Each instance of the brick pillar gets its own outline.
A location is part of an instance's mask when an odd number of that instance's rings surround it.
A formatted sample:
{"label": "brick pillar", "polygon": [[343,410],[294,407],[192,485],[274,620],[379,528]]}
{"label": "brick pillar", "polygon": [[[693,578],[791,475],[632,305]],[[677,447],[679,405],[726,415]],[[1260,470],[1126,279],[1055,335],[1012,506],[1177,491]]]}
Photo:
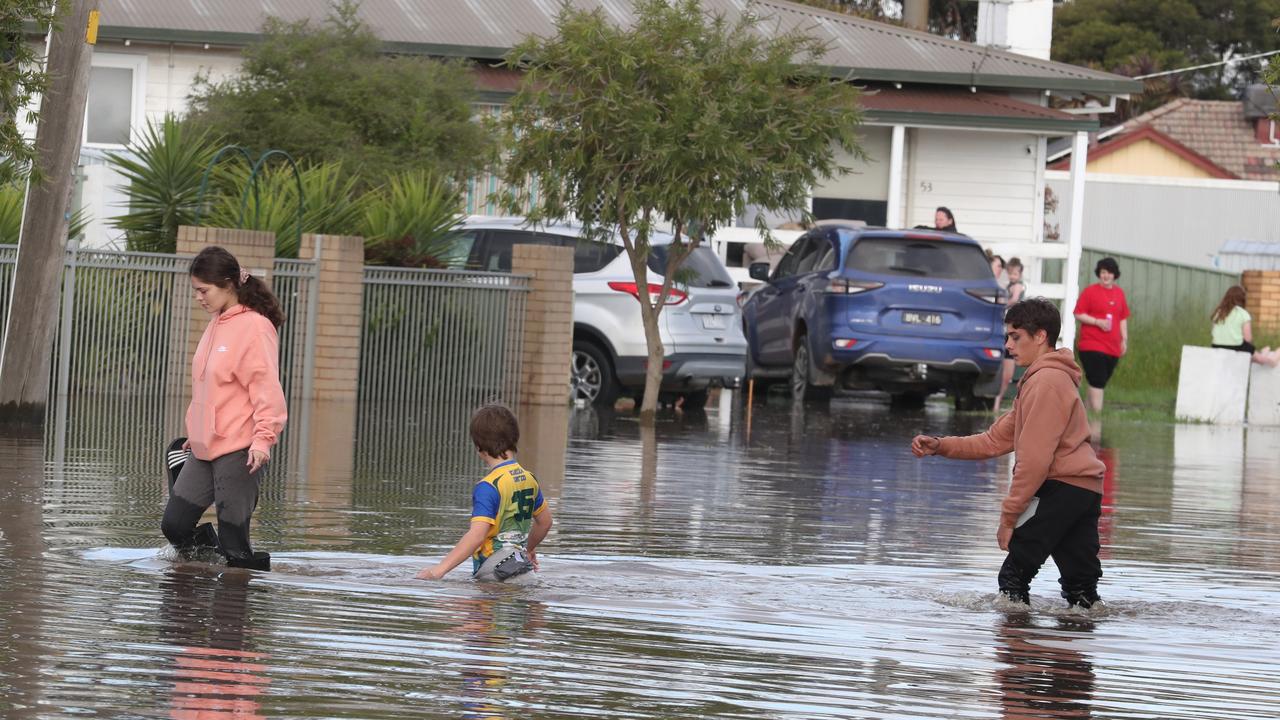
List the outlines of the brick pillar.
{"label": "brick pillar", "polygon": [[359,352],[362,323],[364,240],[357,236],[303,235],[299,253],[299,259],[315,259],[319,248],[318,299],[313,364],[314,379],[312,387],[315,398],[327,400],[354,401],[357,395]]}
{"label": "brick pillar", "polygon": [[[182,256],[193,256],[207,246],[221,246],[237,258],[243,268],[270,284],[275,252],[275,234],[270,232],[206,227],[181,226],[178,231],[176,254]],[[175,284],[175,307],[187,307],[191,313],[186,346],[175,346],[183,353],[172,360],[180,370],[184,396],[190,393],[190,363],[210,317],[197,303],[187,280],[184,276]]]}
{"label": "brick pillar", "polygon": [[513,248],[512,269],[513,274],[530,276],[530,291],[526,303],[521,361],[520,405],[564,404],[568,402],[573,329],[573,248],[532,245],[517,245]]}
{"label": "brick pillar", "polygon": [[1280,270],[1246,271],[1242,274],[1242,284],[1247,294],[1247,309],[1251,315],[1255,334],[1259,331],[1270,333],[1280,331]]}

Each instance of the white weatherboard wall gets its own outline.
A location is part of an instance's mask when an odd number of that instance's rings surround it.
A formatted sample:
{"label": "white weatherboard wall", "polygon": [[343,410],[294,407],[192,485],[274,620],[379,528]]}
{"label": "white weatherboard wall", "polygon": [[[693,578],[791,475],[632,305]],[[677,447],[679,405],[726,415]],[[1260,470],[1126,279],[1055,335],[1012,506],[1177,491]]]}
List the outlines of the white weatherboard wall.
{"label": "white weatherboard wall", "polygon": [[1183,346],[1175,414],[1178,419],[1223,424],[1238,424],[1244,422],[1246,406],[1249,396],[1249,382],[1251,359],[1250,354],[1237,351],[1194,346]]}
{"label": "white weatherboard wall", "polygon": [[1280,368],[1252,364],[1250,372],[1250,381],[1248,395],[1248,421],[1250,425],[1280,425]]}
{"label": "white weatherboard wall", "polygon": [[1038,137],[1031,134],[932,129],[924,128],[913,130],[905,200],[907,209],[906,227],[922,224],[933,227],[935,208],[944,205],[953,211],[958,229],[987,247],[1001,243],[1024,243],[1036,241],[1040,234],[1035,226],[1037,194]]}

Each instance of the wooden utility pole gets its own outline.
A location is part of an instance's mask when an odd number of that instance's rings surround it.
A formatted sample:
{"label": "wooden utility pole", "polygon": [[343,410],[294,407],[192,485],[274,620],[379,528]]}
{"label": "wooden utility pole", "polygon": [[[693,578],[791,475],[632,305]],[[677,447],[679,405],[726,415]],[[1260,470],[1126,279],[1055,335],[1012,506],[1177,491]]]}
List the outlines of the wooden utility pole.
{"label": "wooden utility pole", "polygon": [[928,31],[929,7],[929,0],[903,0],[903,21],[907,26],[915,29]]}
{"label": "wooden utility pole", "polygon": [[59,311],[59,281],[63,265],[68,227],[67,214],[81,142],[92,52],[97,34],[99,0],[58,0],[60,26],[53,30],[45,69],[49,77],[48,91],[42,97],[36,139],[37,164],[42,180],[29,187],[15,270],[8,322],[0,355],[0,423],[40,424],[44,420],[52,361],[51,349]]}

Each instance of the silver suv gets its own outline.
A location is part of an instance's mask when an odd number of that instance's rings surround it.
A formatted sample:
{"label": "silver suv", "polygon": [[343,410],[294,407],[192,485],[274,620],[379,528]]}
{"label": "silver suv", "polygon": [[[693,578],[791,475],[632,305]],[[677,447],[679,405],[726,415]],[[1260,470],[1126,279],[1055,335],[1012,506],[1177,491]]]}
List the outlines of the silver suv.
{"label": "silver suv", "polygon": [[[574,248],[574,328],[572,370],[570,383],[573,398],[610,406],[621,393],[638,397],[643,389],[648,356],[634,277],[619,238],[604,243],[582,237],[582,227],[570,224],[528,225],[524,218],[473,216],[464,221],[462,234],[453,254],[455,267],[496,272],[511,272],[512,247],[517,244],[542,244]],[[735,387],[744,373],[746,346],[736,299],[738,290],[719,258],[707,247],[698,247],[682,265],[682,282],[676,284],[660,318],[660,330],[665,352],[662,392],[666,402],[682,397],[685,410],[704,407],[709,387]],[[655,233],[648,258],[650,293],[659,291],[671,236]]]}

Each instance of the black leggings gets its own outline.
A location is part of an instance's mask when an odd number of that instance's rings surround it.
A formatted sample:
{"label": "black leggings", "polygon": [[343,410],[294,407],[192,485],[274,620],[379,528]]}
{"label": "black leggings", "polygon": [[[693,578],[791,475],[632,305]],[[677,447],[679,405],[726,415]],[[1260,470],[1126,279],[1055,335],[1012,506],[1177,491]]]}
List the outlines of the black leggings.
{"label": "black leggings", "polygon": [[1246,341],[1241,344],[1236,346],[1213,344],[1212,347],[1218,349],[1224,349],[1248,353],[1252,354],[1257,348],[1251,343]]}
{"label": "black leggings", "polygon": [[1009,544],[1009,552],[999,574],[1000,591],[1016,596],[1028,594],[1031,582],[1047,558],[1052,557],[1059,570],[1062,595],[1069,600],[1078,597],[1096,597],[1097,582],[1103,574],[1098,556],[1100,549],[1098,526],[1101,508],[1101,494],[1052,479],[1047,479],[1036,494],[1039,503],[1034,515],[1014,531]]}
{"label": "black leggings", "polygon": [[258,501],[260,479],[265,467],[251,474],[247,468],[248,449],[229,453],[208,462],[190,456],[186,461],[173,487],[162,521],[162,532],[172,544],[179,547],[190,546],[194,540],[195,527],[201,516],[210,505],[216,505],[219,549],[230,560],[247,560],[253,557],[249,539],[250,519]]}

